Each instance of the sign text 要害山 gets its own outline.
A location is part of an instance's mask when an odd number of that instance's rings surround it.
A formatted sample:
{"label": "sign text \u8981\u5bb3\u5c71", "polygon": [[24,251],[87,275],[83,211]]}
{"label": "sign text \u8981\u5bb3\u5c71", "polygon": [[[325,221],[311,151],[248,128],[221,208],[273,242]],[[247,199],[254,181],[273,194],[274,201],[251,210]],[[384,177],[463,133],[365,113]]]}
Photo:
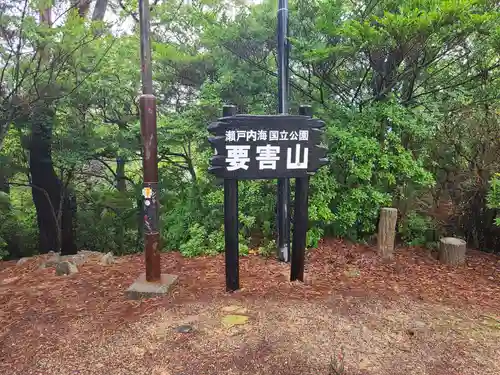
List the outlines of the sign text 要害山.
{"label": "sign text \u8981\u5bb3\u5c71", "polygon": [[323,121],[304,116],[275,115],[271,116],[237,115],[229,117],[223,117],[209,126],[209,131],[216,135],[208,140],[215,148],[215,154],[211,160],[210,172],[221,178],[242,179],[266,179],[304,177],[314,172],[320,167],[326,163],[326,150],[321,144]]}

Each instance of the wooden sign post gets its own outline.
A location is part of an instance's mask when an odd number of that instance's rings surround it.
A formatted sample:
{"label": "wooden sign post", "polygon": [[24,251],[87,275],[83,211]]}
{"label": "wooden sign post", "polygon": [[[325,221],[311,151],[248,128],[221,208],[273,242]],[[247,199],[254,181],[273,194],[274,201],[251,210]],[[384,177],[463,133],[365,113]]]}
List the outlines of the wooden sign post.
{"label": "wooden sign post", "polygon": [[[305,257],[306,239],[308,223],[308,202],[309,176],[296,178],[295,183],[294,221],[294,228],[292,242],[292,248],[291,273],[290,280],[293,281],[297,280],[304,281],[304,269]],[[299,110],[299,114],[310,117],[312,117],[312,108],[309,106],[301,106]]]}
{"label": "wooden sign post", "polygon": [[300,115],[235,115],[235,106],[224,106],[223,117],[208,126],[208,130],[215,136],[209,138],[209,142],[215,147],[215,154],[211,159],[210,173],[224,180],[224,212],[226,276],[226,287],[229,292],[239,289],[238,222],[238,180],[277,179],[296,178],[295,213],[295,220],[292,249],[291,280],[303,280],[305,249],[308,218],[308,194],[309,176],[328,162],[326,158],[326,148],[321,145],[324,122],[311,117],[310,107],[301,106]]}

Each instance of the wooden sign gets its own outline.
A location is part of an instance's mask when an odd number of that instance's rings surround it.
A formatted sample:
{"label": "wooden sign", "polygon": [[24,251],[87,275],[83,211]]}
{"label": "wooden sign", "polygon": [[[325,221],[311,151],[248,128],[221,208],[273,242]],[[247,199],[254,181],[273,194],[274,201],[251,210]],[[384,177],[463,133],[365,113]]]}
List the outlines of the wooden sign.
{"label": "wooden sign", "polygon": [[215,136],[208,139],[215,149],[215,154],[211,159],[211,166],[208,171],[220,178],[229,179],[260,179],[293,178],[305,177],[313,173],[323,165],[327,163],[325,147],[321,145],[324,123],[323,121],[306,116],[274,115],[236,115],[222,118],[208,126],[208,130]]}
{"label": "wooden sign", "polygon": [[223,106],[223,117],[208,126],[208,130],[215,136],[208,139],[215,149],[215,154],[211,159],[209,172],[224,180],[224,217],[226,290],[231,291],[239,289],[239,236],[238,203],[238,179],[262,179],[295,178],[294,227],[292,249],[290,281],[303,280],[307,229],[308,225],[308,198],[309,176],[328,162],[326,156],[327,148],[321,145],[324,121],[312,118],[311,106],[301,106],[299,110],[300,116],[282,115],[237,115],[235,106]]}

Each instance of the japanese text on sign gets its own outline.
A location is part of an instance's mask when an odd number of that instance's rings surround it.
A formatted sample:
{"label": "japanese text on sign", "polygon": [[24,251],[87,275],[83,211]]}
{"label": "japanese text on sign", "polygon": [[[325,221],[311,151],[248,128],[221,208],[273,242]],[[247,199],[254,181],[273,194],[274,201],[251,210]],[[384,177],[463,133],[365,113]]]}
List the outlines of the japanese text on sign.
{"label": "japanese text on sign", "polygon": [[[234,171],[239,169],[248,170],[251,157],[258,161],[258,169],[263,170],[268,169],[273,170],[277,170],[277,163],[283,156],[286,152],[286,169],[308,169],[309,147],[304,147],[298,142],[294,147],[283,147],[283,152],[281,145],[264,144],[256,147],[252,156],[251,152],[251,145],[240,144],[236,145],[226,144],[226,169],[229,171]],[[225,139],[226,143],[237,142],[268,141],[309,141],[309,130],[288,131],[286,130],[227,130],[225,133]]]}
{"label": "japanese text on sign", "polygon": [[302,116],[278,115],[263,116],[238,115],[222,118],[209,125],[209,131],[216,136],[209,139],[216,151],[211,159],[210,172],[221,178],[254,179],[286,178],[303,177],[309,175],[326,163],[325,155],[327,150],[321,145],[321,140],[323,121]]}
{"label": "japanese text on sign", "polygon": [[309,141],[309,131],[307,130],[292,131],[282,130],[257,130],[259,131],[251,130],[227,130],[225,134],[225,142],[254,141]]}
{"label": "japanese text on sign", "polygon": [[[250,156],[251,145],[226,145],[227,154],[226,161],[228,171],[234,171],[239,169],[248,170],[249,166],[246,164],[251,161]],[[255,160],[259,161],[258,166],[258,170],[266,170],[264,169],[276,170],[277,163],[281,158],[280,151],[280,146],[273,146],[269,144],[263,146],[257,146]],[[294,151],[292,147],[286,147],[286,169],[308,169],[308,155],[309,149],[305,146],[301,151],[301,145],[296,143]]]}

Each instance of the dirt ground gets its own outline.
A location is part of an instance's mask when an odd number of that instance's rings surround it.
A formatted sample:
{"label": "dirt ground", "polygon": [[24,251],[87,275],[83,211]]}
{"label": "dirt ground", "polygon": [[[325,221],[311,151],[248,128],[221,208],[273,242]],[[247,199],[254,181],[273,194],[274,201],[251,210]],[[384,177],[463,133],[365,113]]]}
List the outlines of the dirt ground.
{"label": "dirt ground", "polygon": [[[142,256],[121,257],[118,263],[110,266],[86,264],[79,267],[79,273],[68,277],[56,277],[53,269],[39,269],[36,258],[20,266],[4,263],[0,268],[0,374],[70,375],[75,374],[146,375],[337,375],[329,366],[344,348],[345,375],[409,375],[439,375],[500,374],[500,257],[470,251],[465,267],[453,268],[441,265],[420,249],[398,249],[394,262],[386,265],[380,262],[372,248],[330,239],[308,253],[306,284],[288,282],[289,266],[256,256],[242,257],[240,267],[242,290],[228,295],[224,290],[224,257],[185,259],[176,253],[164,254],[161,259],[164,272],[177,274],[180,278],[167,297],[140,301],[127,301],[123,293],[144,268]],[[240,325],[229,325],[226,317],[231,314],[243,319]],[[178,327],[188,324],[189,332],[178,332]]]}

